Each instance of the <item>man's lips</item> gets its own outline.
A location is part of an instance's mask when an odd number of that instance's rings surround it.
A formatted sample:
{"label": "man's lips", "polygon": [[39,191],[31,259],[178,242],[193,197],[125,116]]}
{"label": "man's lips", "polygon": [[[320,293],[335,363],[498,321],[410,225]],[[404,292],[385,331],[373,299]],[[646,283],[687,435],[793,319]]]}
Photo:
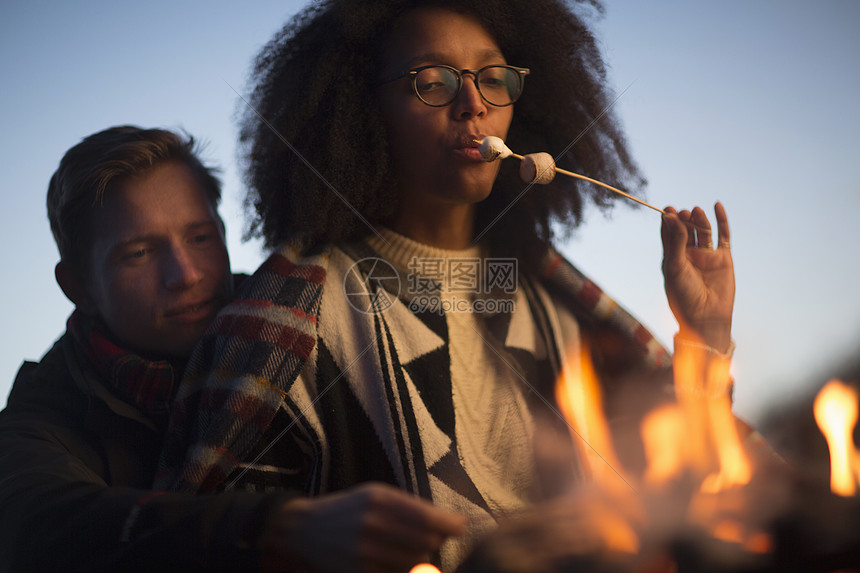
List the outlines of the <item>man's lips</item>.
{"label": "man's lips", "polygon": [[200,301],[173,307],[165,313],[165,317],[170,318],[195,318],[201,315],[205,316],[210,312],[213,306],[214,299],[207,299]]}

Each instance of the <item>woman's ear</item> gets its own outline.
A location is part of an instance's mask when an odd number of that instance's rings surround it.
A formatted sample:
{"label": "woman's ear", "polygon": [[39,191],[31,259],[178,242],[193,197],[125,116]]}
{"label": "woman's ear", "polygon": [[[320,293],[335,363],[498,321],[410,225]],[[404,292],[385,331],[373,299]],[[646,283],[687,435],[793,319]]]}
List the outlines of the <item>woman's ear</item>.
{"label": "woman's ear", "polygon": [[55,267],[55,277],[58,284],[67,298],[76,306],[76,308],[85,314],[92,315],[96,315],[96,306],[95,302],[89,293],[85,283],[77,269],[68,263],[60,260]]}

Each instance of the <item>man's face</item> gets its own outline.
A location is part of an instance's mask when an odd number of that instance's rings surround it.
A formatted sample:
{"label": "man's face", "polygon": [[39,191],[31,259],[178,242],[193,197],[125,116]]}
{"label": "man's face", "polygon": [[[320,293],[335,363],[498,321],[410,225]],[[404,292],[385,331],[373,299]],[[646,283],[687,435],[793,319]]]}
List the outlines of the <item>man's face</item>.
{"label": "man's face", "polygon": [[186,358],[218,311],[228,300],[231,293],[232,279],[222,226],[215,210],[190,168],[179,162],[167,162],[121,184],[118,189],[105,194],[103,203],[93,216],[94,239],[89,260],[89,276],[83,278],[88,302],[77,307],[85,312],[98,315],[117,339],[130,349],[150,358]]}

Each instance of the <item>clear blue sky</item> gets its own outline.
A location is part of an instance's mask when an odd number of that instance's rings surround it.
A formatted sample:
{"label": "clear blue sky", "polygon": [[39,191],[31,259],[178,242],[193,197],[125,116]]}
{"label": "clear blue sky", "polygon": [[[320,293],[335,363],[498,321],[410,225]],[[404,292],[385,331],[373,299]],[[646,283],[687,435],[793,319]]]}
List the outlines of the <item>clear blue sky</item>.
{"label": "clear blue sky", "polygon": [[[851,0],[819,2],[765,1],[691,2],[608,0],[604,17],[594,22],[611,68],[610,83],[618,93],[632,83],[617,105],[636,156],[650,182],[648,199],[659,206],[689,207],[723,201],[730,215],[738,285],[734,331],[738,347],[735,361],[736,411],[756,422],[769,407],[803,393],[845,357],[860,350],[860,227],[856,222],[860,203],[860,77],[858,70],[860,3]],[[155,1],[133,4],[99,1],[56,3],[11,0],[0,6],[0,239],[2,259],[0,322],[5,329],[0,347],[0,406],[22,358],[38,359],[62,331],[71,307],[55,284],[52,271],[57,257],[45,215],[44,198],[48,180],[65,150],[89,133],[120,123],[185,129],[210,143],[205,157],[223,167],[225,200],[222,211],[227,221],[234,270],[252,271],[263,258],[258,243],[242,244],[241,182],[235,163],[237,97],[230,86],[244,93],[248,68],[255,52],[303,2],[262,1],[250,7],[231,2]],[[563,251],[668,344],[676,328],[662,295],[658,214],[619,204],[608,219],[593,210],[577,234],[561,246]]]}

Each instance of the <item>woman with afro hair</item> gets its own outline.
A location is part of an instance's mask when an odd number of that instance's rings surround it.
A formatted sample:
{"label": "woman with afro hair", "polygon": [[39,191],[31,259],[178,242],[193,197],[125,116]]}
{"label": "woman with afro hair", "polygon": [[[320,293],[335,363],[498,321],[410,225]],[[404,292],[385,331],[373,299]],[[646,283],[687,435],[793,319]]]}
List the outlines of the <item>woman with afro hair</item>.
{"label": "woman with afro hair", "polygon": [[[254,232],[264,237],[273,254],[240,288],[237,299],[220,314],[192,358],[174,405],[157,487],[183,491],[286,490],[303,494],[280,508],[273,519],[280,534],[269,540],[266,553],[314,569],[404,571],[424,558],[451,572],[495,521],[559,492],[542,477],[534,447],[539,428],[563,426],[556,416],[552,389],[561,372],[577,374],[589,355],[601,380],[611,420],[631,421],[629,394],[637,406],[664,400],[671,383],[670,356],[643,327],[551,248],[555,223],[568,231],[580,222],[586,197],[605,207],[613,198],[566,177],[538,187],[520,181],[515,160],[483,162],[477,145],[487,136],[502,138],[512,150],[557,152],[560,166],[636,192],[645,185],[612,114],[603,61],[584,19],[596,3],[580,6],[554,0],[331,0],[315,3],[293,18],[259,53],[241,133]],[[667,207],[662,230],[667,296],[681,326],[675,345],[694,344],[719,357],[730,353],[734,282],[726,214],[716,206],[719,246],[713,249],[709,220],[700,208],[679,212]],[[589,479],[571,440],[564,481],[553,471],[554,484],[573,485]]]}

